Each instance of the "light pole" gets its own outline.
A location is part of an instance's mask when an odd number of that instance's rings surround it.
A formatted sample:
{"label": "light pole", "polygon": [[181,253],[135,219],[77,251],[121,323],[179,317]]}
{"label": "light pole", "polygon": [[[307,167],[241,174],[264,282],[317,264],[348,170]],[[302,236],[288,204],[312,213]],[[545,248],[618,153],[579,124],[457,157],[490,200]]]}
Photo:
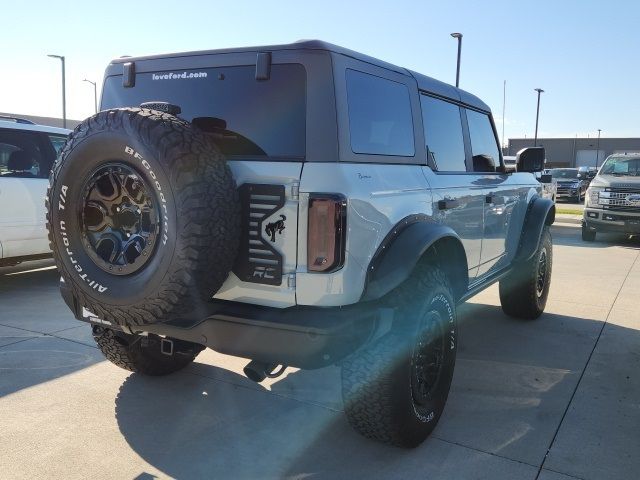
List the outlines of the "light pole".
{"label": "light pole", "polygon": [[537,88],[533,90],[536,91],[538,95],[537,98],[537,106],[536,121],[535,128],[534,143],[534,147],[537,146],[538,123],[539,119],[540,96],[540,94],[544,92],[545,91],[539,88]]}
{"label": "light pole", "polygon": [[450,33],[451,37],[456,38],[458,41],[457,61],[456,78],[456,87],[459,87],[460,70],[461,56],[461,44],[463,35],[460,33]]}
{"label": "light pole", "polygon": [[505,148],[506,146],[504,135],[505,125],[505,120],[506,98],[506,80],[504,80],[503,83],[503,98],[502,119],[502,147]]}
{"label": "light pole", "polygon": [[66,128],[66,101],[65,78],[65,57],[63,56],[49,54],[48,57],[52,58],[56,58],[61,60],[62,68],[62,93],[63,115],[63,127]]}
{"label": "light pole", "polygon": [[598,129],[598,134],[596,152],[596,168],[598,167],[599,159],[599,143],[600,139],[601,129]]}
{"label": "light pole", "polygon": [[95,113],[99,112],[98,111],[97,102],[97,87],[96,82],[86,79],[83,80],[83,81],[91,84],[92,86],[93,84],[94,92],[94,103]]}

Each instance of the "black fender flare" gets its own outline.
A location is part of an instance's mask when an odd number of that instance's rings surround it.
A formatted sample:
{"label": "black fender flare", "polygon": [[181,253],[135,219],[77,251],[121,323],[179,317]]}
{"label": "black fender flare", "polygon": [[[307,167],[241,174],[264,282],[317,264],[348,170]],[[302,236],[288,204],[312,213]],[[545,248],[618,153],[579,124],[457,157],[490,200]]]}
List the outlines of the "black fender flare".
{"label": "black fender flare", "polygon": [[423,256],[430,248],[439,245],[442,250],[442,266],[450,276],[456,299],[460,298],[466,291],[468,283],[468,271],[466,255],[459,236],[448,226],[436,223],[429,217],[425,215],[414,215],[404,219],[394,226],[379,246],[368,266],[362,301],[371,301],[382,297],[400,285],[408,279],[417,264]]}
{"label": "black fender flare", "polygon": [[525,262],[531,259],[539,247],[544,228],[553,224],[555,220],[555,203],[549,199],[539,197],[535,197],[530,201],[523,226],[517,253],[514,260],[517,262]]}

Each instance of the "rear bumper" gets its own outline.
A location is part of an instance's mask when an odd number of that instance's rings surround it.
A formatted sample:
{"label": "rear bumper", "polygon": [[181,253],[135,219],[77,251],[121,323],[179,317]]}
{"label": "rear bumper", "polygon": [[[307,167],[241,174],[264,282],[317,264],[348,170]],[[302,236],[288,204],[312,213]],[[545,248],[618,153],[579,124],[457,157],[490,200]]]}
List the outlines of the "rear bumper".
{"label": "rear bumper", "polygon": [[606,232],[621,233],[635,235],[640,234],[640,212],[608,210],[603,209],[585,208],[583,219],[583,223],[590,231],[601,232]]}
{"label": "rear bumper", "polygon": [[187,341],[203,345],[220,353],[306,369],[320,368],[336,363],[357,349],[371,337],[379,324],[377,310],[359,305],[330,308],[296,306],[282,309],[227,301],[215,300],[206,304],[196,318],[185,318],[163,324],[146,325],[129,329],[103,321],[86,310],[79,312],[71,290],[61,281],[61,290],[63,298],[79,320],[117,330],[123,330],[129,333],[149,333]]}

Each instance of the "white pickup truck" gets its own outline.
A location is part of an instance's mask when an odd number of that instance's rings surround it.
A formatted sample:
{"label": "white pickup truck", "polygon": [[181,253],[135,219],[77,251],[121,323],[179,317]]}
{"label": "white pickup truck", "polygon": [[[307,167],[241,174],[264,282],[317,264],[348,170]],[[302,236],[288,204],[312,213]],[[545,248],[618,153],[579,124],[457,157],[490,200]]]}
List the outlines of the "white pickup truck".
{"label": "white pickup truck", "polygon": [[23,261],[45,258],[51,255],[45,224],[45,207],[44,198],[47,190],[49,173],[57,155],[64,145],[70,130],[33,124],[27,120],[16,118],[0,117],[0,266],[14,265]]}

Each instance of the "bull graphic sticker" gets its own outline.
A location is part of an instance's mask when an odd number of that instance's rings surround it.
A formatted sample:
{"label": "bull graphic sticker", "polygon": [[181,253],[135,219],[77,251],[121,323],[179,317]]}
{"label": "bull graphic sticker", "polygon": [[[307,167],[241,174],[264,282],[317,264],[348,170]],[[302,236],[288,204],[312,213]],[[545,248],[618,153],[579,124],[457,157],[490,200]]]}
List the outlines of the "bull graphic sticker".
{"label": "bull graphic sticker", "polygon": [[270,223],[269,222],[265,228],[265,232],[270,238],[272,242],[276,242],[276,233],[281,235],[285,227],[286,215],[280,215],[280,219],[275,222]]}

